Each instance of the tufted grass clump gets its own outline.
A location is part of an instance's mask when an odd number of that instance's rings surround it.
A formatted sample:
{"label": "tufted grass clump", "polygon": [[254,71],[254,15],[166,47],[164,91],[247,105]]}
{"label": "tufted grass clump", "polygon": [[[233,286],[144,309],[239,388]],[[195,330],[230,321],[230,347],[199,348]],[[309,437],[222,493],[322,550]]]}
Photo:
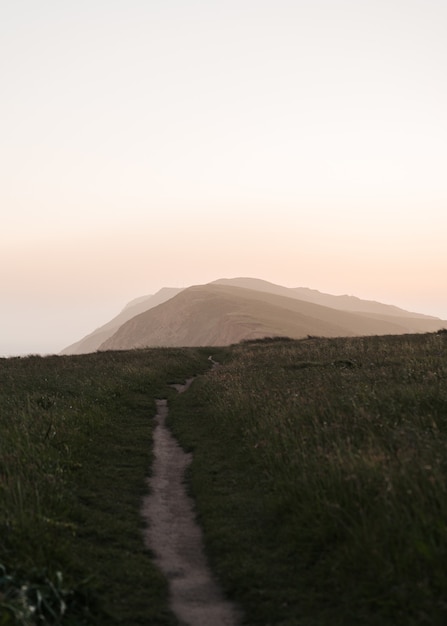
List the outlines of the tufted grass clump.
{"label": "tufted grass clump", "polygon": [[63,576],[60,571],[56,572],[52,580],[44,570],[40,571],[33,570],[29,572],[9,571],[0,563],[0,609],[2,617],[1,624],[5,626],[12,625],[44,624],[55,625],[63,623],[76,625],[89,624],[100,612],[88,586],[88,580],[83,581],[74,588],[67,588],[64,584]]}

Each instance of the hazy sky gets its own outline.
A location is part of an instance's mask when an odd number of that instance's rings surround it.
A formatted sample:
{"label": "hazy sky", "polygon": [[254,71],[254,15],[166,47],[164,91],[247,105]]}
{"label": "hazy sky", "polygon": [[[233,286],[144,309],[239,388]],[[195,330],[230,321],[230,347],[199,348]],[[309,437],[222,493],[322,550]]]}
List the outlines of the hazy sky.
{"label": "hazy sky", "polygon": [[0,354],[58,351],[110,319],[132,298],[157,291],[161,286],[186,286],[223,277],[254,276],[289,286],[305,286],[336,294],[347,293],[394,304],[447,319],[447,1],[441,0],[103,0],[13,0],[0,3],[0,208]]}

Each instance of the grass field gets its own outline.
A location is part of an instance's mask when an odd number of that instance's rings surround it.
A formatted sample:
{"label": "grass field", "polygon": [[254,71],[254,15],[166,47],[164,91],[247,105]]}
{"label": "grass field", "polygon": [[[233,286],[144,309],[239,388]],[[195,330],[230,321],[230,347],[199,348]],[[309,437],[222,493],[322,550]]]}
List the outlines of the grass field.
{"label": "grass field", "polygon": [[151,463],[150,446],[155,397],[169,397],[171,426],[183,446],[195,453],[187,480],[204,530],[208,555],[227,592],[243,609],[247,626],[445,625],[447,616],[447,332],[424,335],[246,343],[212,352],[221,366],[196,379],[188,393],[178,396],[166,385],[208,370],[207,349],[167,349],[99,353],[85,356],[0,359],[0,624],[173,625],[177,622],[167,608],[167,587],[142,543],[140,505]]}
{"label": "grass field", "polygon": [[248,624],[293,626],[366,625],[445,625],[447,621],[447,333],[425,335],[344,339],[316,339],[239,345],[227,353],[222,366],[194,384],[189,394],[178,398],[171,413],[171,425],[183,445],[195,452],[189,480],[206,536],[208,551],[228,593],[243,606]]}
{"label": "grass field", "polygon": [[156,397],[166,397],[171,391],[165,384],[208,369],[207,354],[200,350],[160,350],[99,353],[85,356],[3,359],[0,363],[0,625],[30,624],[173,625],[176,621],[167,609],[167,591],[165,581],[154,567],[142,541],[141,497],[146,491],[145,477],[149,475],[151,463],[151,436]]}

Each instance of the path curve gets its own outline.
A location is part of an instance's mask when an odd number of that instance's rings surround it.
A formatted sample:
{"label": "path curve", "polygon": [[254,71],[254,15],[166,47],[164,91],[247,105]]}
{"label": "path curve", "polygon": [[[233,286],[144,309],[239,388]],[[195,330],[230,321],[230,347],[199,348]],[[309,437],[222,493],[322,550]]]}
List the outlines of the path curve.
{"label": "path curve", "polygon": [[[182,626],[237,626],[240,620],[239,614],[234,605],[225,599],[209,568],[204,554],[202,532],[195,518],[193,501],[186,493],[184,481],[185,470],[192,460],[192,455],[184,452],[166,426],[168,411],[167,400],[157,400],[156,427],[153,434],[154,456],[153,473],[149,481],[150,493],[143,501],[143,516],[146,520],[145,543],[155,554],[157,564],[168,580],[170,591],[170,602],[171,608]],[[180,393],[186,391],[194,379],[190,378],[184,385],[171,385]]]}

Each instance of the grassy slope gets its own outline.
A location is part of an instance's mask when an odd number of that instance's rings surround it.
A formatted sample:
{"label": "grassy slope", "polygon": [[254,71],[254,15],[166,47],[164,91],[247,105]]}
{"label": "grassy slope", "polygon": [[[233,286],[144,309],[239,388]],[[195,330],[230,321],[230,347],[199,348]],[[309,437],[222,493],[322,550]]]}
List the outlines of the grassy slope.
{"label": "grassy slope", "polygon": [[[69,606],[63,624],[121,624],[128,626],[143,624],[171,625],[176,622],[167,609],[165,581],[153,566],[142,541],[141,498],[147,489],[145,479],[150,470],[152,417],[155,413],[154,398],[170,394],[165,384],[208,368],[205,354],[199,350],[184,351],[174,349],[96,354],[74,357],[34,357],[0,360],[0,563],[5,569],[0,569],[0,624],[34,624],[33,618],[25,608],[38,602],[38,592],[47,599],[45,623],[58,623],[51,615],[51,609],[58,611],[64,599]],[[28,585],[21,595],[28,598],[22,603],[18,591],[22,585]],[[100,608],[90,598],[98,598]]]}
{"label": "grassy slope", "polygon": [[[195,451],[189,480],[205,530],[209,554],[229,594],[238,600],[246,613],[246,624],[286,626],[447,624],[447,486],[447,334],[413,336],[330,339],[248,344],[213,352],[224,365],[196,381],[186,395],[177,396],[165,384],[207,369],[208,351],[167,349],[58,357],[0,360],[0,565],[0,624],[34,624],[30,616],[14,620],[6,605],[12,603],[18,616],[21,584],[29,585],[21,594],[37,599],[37,589],[55,610],[64,598],[69,607],[63,625],[174,625],[166,604],[166,586],[142,544],[140,505],[150,464],[150,442],[155,397],[170,395],[172,425],[183,444]],[[47,610],[47,623],[57,623]]]}
{"label": "grassy slope", "polygon": [[215,356],[225,364],[194,383],[189,393],[177,398],[171,410],[171,424],[184,446],[195,451],[189,481],[205,531],[209,554],[229,593],[241,603],[249,625],[314,626],[339,625],[379,626],[444,625],[447,621],[447,334],[413,336],[327,339],[239,346]]}

